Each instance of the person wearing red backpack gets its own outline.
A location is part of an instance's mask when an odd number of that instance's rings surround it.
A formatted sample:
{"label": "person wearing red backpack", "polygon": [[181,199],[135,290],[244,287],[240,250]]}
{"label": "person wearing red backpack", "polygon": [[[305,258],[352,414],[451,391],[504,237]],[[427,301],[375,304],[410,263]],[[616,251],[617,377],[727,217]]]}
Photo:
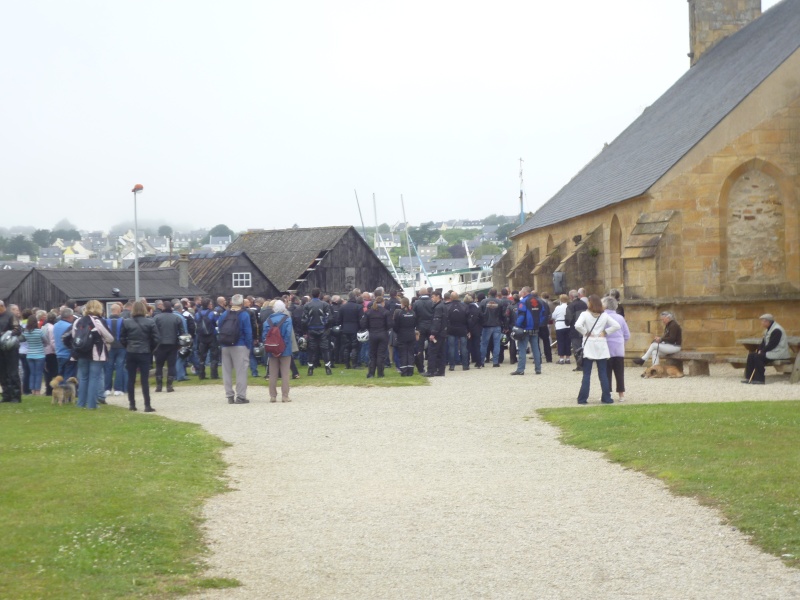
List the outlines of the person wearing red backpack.
{"label": "person wearing red backpack", "polygon": [[264,322],[264,341],[265,351],[269,353],[271,347],[276,353],[280,348],[273,343],[274,331],[279,331],[283,346],[282,351],[278,354],[270,354],[268,365],[270,402],[277,402],[277,379],[281,377],[281,390],[282,402],[291,402],[289,397],[291,373],[290,364],[292,357],[292,339],[294,335],[291,317],[283,301],[277,300],[272,307],[273,311]]}

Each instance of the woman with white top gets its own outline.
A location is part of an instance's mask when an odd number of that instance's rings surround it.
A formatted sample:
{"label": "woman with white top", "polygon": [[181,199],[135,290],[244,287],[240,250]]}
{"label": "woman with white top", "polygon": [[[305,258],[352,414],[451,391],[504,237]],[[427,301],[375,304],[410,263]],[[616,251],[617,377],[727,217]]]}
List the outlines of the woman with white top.
{"label": "woman with white top", "polygon": [[557,344],[557,348],[559,356],[558,364],[570,364],[570,360],[571,346],[569,332],[569,326],[566,322],[566,313],[569,299],[566,294],[561,294],[559,298],[560,303],[553,311],[552,318],[555,324]]}
{"label": "woman with white top", "polygon": [[575,329],[583,336],[583,378],[577,402],[584,405],[588,403],[592,365],[596,363],[602,391],[601,402],[607,404],[613,403],[611,396],[607,367],[610,354],[606,336],[620,329],[620,325],[603,311],[600,298],[596,294],[588,297],[588,309],[581,313],[575,325]]}

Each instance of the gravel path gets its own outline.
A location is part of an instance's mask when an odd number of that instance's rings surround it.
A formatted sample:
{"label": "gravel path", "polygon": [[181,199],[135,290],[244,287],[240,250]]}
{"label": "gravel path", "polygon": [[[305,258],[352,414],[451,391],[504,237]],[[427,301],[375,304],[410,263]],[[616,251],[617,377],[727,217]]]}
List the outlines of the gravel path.
{"label": "gravel path", "polygon": [[[564,598],[576,599],[685,598],[800,598],[800,572],[786,568],[778,559],[760,552],[713,510],[670,494],[661,482],[605,461],[599,454],[561,445],[557,430],[534,416],[536,407],[575,406],[580,377],[565,366],[545,365],[543,376],[509,377],[509,367],[450,373],[428,387],[407,389],[297,388],[290,403],[268,404],[266,389],[250,390],[251,405],[227,406],[221,387],[180,388],[176,393],[154,395],[159,415],[197,423],[232,444],[225,454],[234,491],[214,498],[205,506],[206,527],[212,550],[209,575],[238,578],[242,588],[207,592],[198,597],[213,599],[266,598]],[[800,399],[800,388],[768,374],[768,386],[739,385],[740,374],[726,365],[713,368],[712,377],[675,380],[641,380],[640,369],[627,369],[629,403],[789,399]],[[589,402],[599,403],[599,389],[594,389]]]}

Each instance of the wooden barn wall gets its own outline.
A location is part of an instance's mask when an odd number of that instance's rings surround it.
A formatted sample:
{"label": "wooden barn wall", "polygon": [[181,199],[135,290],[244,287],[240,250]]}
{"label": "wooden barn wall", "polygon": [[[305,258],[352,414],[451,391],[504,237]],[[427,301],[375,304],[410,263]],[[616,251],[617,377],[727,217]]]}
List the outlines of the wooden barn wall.
{"label": "wooden barn wall", "polygon": [[9,302],[17,305],[21,308],[31,308],[35,306],[47,310],[60,307],[69,299],[63,292],[37,271],[33,271],[30,276],[26,277],[12,293],[9,297]]}
{"label": "wooden barn wall", "polygon": [[[195,281],[199,287],[207,291],[211,298],[222,296],[229,298],[234,294],[240,293],[245,296],[252,295],[256,297],[260,296],[266,298],[271,299],[280,295],[279,291],[269,280],[246,256],[240,255],[231,267],[226,270],[214,280]],[[233,273],[241,273],[246,272],[251,273],[252,286],[248,288],[233,288]]]}
{"label": "wooden barn wall", "polygon": [[373,252],[361,238],[354,229],[350,229],[341,239],[315,270],[309,274],[307,280],[298,289],[299,295],[308,295],[313,288],[318,287],[326,293],[335,294],[346,294],[355,287],[365,291],[371,291],[380,286],[388,290],[401,287]]}

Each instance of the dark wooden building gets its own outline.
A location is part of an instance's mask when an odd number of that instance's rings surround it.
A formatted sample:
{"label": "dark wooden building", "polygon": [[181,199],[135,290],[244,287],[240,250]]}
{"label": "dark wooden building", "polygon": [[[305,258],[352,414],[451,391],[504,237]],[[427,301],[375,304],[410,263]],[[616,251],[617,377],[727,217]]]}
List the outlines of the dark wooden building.
{"label": "dark wooden building", "polygon": [[[135,297],[134,270],[88,269],[33,269],[26,274],[7,295],[6,301],[24,307],[36,306],[47,310],[61,306],[68,300],[73,300],[80,304],[95,298],[103,303],[119,301],[124,302]],[[151,301],[160,299],[164,300],[205,295],[205,291],[191,283],[187,286],[180,286],[178,272],[175,268],[161,270],[141,270],[139,275],[140,295]]]}
{"label": "dark wooden building", "polygon": [[331,294],[345,294],[355,288],[370,291],[383,286],[387,291],[401,288],[390,272],[352,226],[338,226],[317,228],[298,228],[279,230],[250,230],[239,237],[229,246],[228,251],[243,251],[280,291],[306,295],[315,287]]}
{"label": "dark wooden building", "polygon": [[227,252],[193,254],[184,259],[173,256],[163,255],[139,258],[139,264],[142,271],[155,269],[172,268],[180,270],[184,265],[187,270],[189,282],[205,290],[210,297],[215,298],[221,296],[228,298],[235,294],[249,295],[271,299],[280,295],[280,291],[263,273],[243,251]]}

